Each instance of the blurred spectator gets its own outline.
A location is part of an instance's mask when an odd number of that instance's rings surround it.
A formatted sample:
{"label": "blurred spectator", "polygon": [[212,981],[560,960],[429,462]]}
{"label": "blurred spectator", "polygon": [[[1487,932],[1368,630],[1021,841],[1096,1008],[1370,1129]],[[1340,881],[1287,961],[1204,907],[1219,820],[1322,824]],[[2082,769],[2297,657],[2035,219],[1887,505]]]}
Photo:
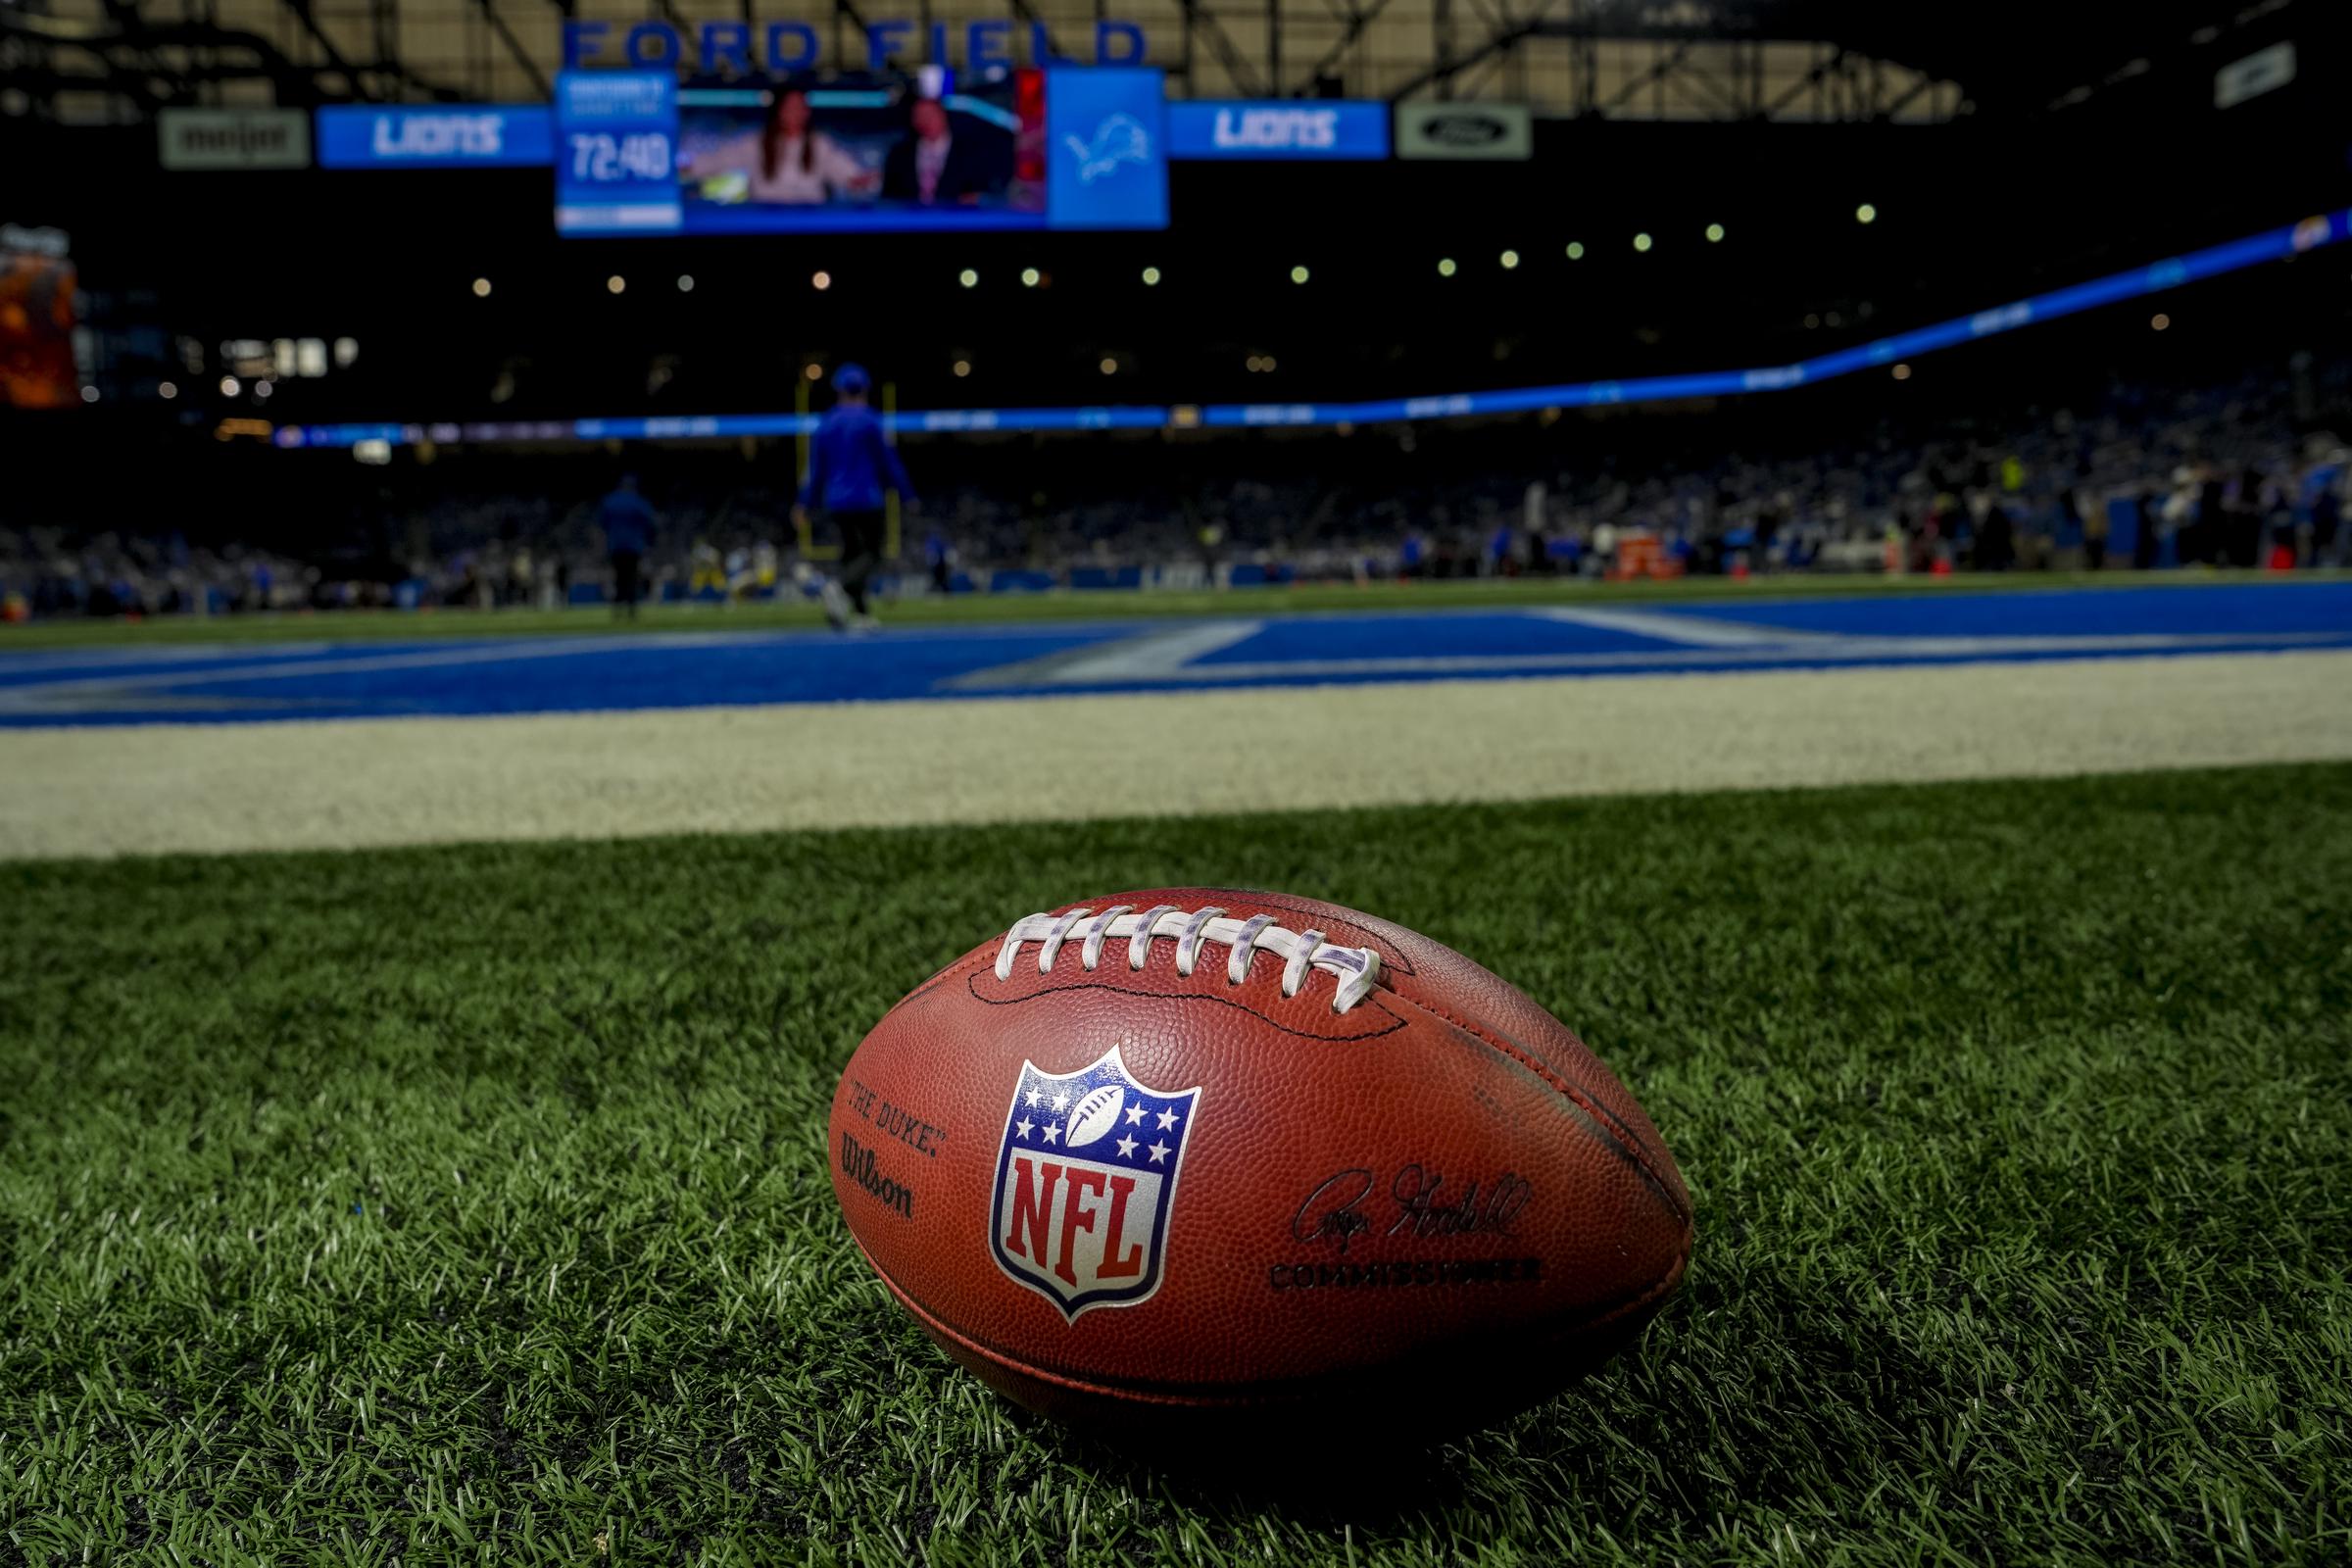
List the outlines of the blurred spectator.
{"label": "blurred spectator", "polygon": [[636,476],[626,473],[600,505],[599,515],[608,563],[612,572],[614,615],[635,619],[642,589],[643,561],[649,549],[656,519],[651,508],[638,493]]}

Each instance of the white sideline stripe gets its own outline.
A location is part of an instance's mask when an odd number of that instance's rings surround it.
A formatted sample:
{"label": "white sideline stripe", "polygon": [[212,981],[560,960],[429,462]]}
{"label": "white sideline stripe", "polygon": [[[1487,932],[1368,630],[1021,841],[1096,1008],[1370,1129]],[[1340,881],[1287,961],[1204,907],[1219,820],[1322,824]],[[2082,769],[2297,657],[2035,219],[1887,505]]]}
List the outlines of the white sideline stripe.
{"label": "white sideline stripe", "polygon": [[[1926,780],[2352,759],[2352,650],[2272,654],[1635,676],[1607,681],[1503,680],[1111,696],[1098,695],[538,715],[19,730],[1,740],[0,857],[260,850],[1131,816]],[[1041,788],[1054,778],[1106,781],[1106,787]]]}
{"label": "white sideline stripe", "polygon": [[987,690],[1025,686],[1077,686],[1142,682],[1187,681],[1217,678],[1226,666],[1194,667],[1194,662],[1250,638],[1264,627],[1263,620],[1226,620],[1154,628],[1108,642],[971,672],[945,680],[940,686],[953,690]]}
{"label": "white sideline stripe", "polygon": [[1695,647],[1723,648],[1799,644],[1817,645],[1851,640],[1840,634],[1796,630],[1655,611],[1562,606],[1536,612],[1544,618]]}
{"label": "white sideline stripe", "polygon": [[136,694],[169,690],[183,685],[264,681],[337,674],[486,664],[652,648],[735,646],[774,641],[778,633],[712,633],[664,636],[659,643],[626,634],[593,638],[514,638],[511,643],[476,644],[395,653],[368,654],[341,644],[344,657],[122,675],[108,675],[0,687],[0,710],[23,712],[143,705],[125,700]]}
{"label": "white sideline stripe", "polygon": [[233,663],[252,659],[298,659],[327,654],[335,645],[325,642],[244,643],[228,642],[156,643],[146,644],[116,644],[17,651],[0,644],[0,658],[5,658],[4,669],[101,667],[113,664],[202,662]]}
{"label": "white sideline stripe", "polygon": [[966,674],[950,683],[956,689],[983,690],[1132,683],[1200,685],[1266,680],[1303,684],[1322,679],[1556,672],[1630,668],[1647,672],[1809,661],[1863,664],[1886,664],[1948,660],[1992,661],[2041,655],[2162,654],[2220,649],[2272,650],[2343,643],[2342,632],[2266,633],[1843,637],[1693,648],[1548,654],[1435,655],[1239,662],[1173,665],[1150,657],[1137,658],[1114,674],[1073,673],[1084,667],[1059,659],[1029,661]]}

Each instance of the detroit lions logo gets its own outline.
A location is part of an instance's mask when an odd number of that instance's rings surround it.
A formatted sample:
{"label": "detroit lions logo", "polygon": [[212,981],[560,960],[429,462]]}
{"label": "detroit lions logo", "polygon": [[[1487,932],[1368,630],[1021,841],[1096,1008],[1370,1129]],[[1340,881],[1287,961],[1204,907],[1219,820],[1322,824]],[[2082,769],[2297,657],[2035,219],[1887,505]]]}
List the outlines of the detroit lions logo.
{"label": "detroit lions logo", "polygon": [[1090,142],[1075,135],[1065,135],[1065,144],[1080,161],[1079,172],[1082,183],[1092,184],[1096,179],[1115,173],[1122,163],[1147,164],[1152,140],[1142,124],[1125,113],[1113,113],[1098,125]]}
{"label": "detroit lions logo", "polygon": [[1198,1087],[1174,1093],[1150,1089],[1131,1076],[1116,1046],[1094,1063],[1070,1074],[1049,1074],[1024,1061],[1006,1117],[990,1222],[991,1251],[1007,1276],[1051,1298],[1069,1322],[1092,1307],[1137,1305],[1154,1294],[1162,1276],[1165,1239],[1181,1164],[1202,1090]]}

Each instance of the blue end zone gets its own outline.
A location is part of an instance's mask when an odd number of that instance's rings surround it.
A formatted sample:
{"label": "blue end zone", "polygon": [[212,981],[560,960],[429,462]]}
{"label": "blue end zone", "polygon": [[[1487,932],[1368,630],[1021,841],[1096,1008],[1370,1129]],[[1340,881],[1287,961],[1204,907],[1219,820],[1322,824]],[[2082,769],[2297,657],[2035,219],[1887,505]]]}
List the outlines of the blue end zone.
{"label": "blue end zone", "polygon": [[1618,606],[1603,600],[1504,612],[1395,612],[1251,617],[1242,597],[1233,615],[1209,618],[891,630],[854,639],[814,631],[104,649],[0,655],[0,727],[502,714],[832,702],[1279,687],[1470,678],[1572,677],[1922,663],[1966,663],[2352,648],[2352,583],[2135,588]]}

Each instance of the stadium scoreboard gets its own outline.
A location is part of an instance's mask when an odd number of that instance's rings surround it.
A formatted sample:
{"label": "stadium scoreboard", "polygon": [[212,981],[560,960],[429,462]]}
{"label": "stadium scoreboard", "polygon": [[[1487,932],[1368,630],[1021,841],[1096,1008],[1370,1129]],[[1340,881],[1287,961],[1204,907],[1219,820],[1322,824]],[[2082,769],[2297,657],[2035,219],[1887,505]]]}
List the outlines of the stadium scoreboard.
{"label": "stadium scoreboard", "polygon": [[1161,72],[1146,68],[1047,66],[995,72],[964,85],[943,67],[925,67],[903,87],[847,85],[683,87],[669,71],[566,71],[556,83],[554,153],[558,230],[566,235],[1163,228],[1167,225],[1167,119]]}

